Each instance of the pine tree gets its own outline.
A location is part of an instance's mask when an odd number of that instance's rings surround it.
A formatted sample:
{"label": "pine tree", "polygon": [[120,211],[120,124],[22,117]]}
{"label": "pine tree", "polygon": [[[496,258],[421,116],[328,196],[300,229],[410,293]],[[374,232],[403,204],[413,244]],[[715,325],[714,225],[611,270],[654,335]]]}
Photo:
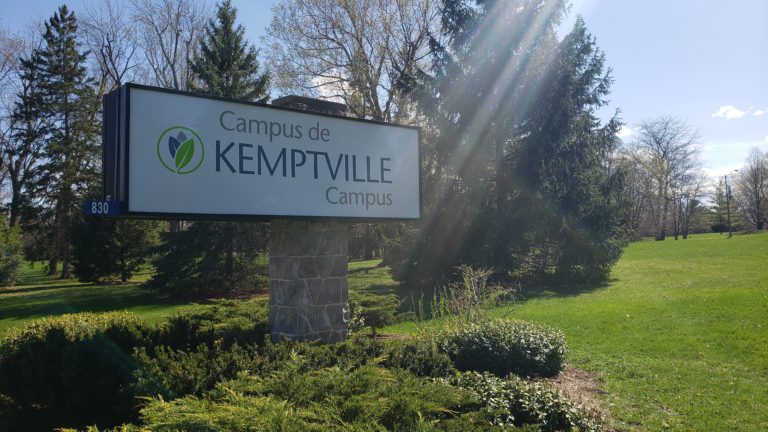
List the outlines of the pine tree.
{"label": "pine tree", "polygon": [[587,29],[583,19],[579,16],[572,30],[559,44],[550,61],[550,65],[538,83],[535,100],[527,120],[522,127],[522,137],[509,155],[509,171],[521,191],[519,198],[534,205],[537,210],[528,235],[534,246],[550,250],[542,258],[540,272],[545,265],[561,281],[599,280],[606,277],[610,268],[619,258],[629,233],[624,231],[628,224],[627,204],[621,194],[623,187],[623,172],[611,168],[610,162],[619,142],[617,135],[621,123],[616,113],[604,126],[595,115],[596,110],[605,105],[612,80],[609,70],[604,69],[605,58]]}
{"label": "pine tree", "polygon": [[[157,273],[149,284],[168,290],[233,288],[252,285],[255,275],[254,261],[266,238],[266,228],[262,225],[251,223],[219,222],[194,222],[186,232],[169,233],[165,235],[166,243],[160,247],[158,258],[155,263]],[[200,52],[191,63],[191,69],[196,75],[193,85],[194,90],[202,93],[234,99],[264,102],[268,100],[267,88],[269,81],[269,74],[260,72],[256,49],[245,41],[243,25],[236,25],[237,11],[227,0],[218,6],[216,18],[209,21],[202,39]]]}
{"label": "pine tree", "polygon": [[235,26],[237,15],[237,9],[233,7],[230,0],[226,0],[218,6],[216,18],[209,21],[202,39],[199,53],[191,63],[191,69],[197,77],[192,86],[194,90],[208,94],[251,101],[267,102],[268,98],[267,91],[270,76],[266,73],[261,73],[255,47],[246,43],[244,35],[246,31],[242,25]]}
{"label": "pine tree", "polygon": [[87,52],[80,52],[77,37],[78,25],[74,14],[64,4],[45,24],[44,47],[34,52],[33,57],[39,79],[43,106],[42,114],[48,121],[50,126],[43,151],[45,162],[37,171],[36,189],[47,209],[43,214],[49,218],[51,239],[55,250],[49,260],[51,274],[55,273],[58,258],[62,260],[61,278],[71,278],[70,266],[71,248],[70,232],[74,214],[79,210],[85,186],[97,176],[99,147],[98,140],[100,125],[97,119],[99,100],[92,81],[86,74],[85,64]]}

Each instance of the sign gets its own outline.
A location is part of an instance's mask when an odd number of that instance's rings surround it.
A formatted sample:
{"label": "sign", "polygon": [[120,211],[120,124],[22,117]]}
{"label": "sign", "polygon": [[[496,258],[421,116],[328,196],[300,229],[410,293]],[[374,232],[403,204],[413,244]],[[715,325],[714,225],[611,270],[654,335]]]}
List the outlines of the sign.
{"label": "sign", "polygon": [[121,203],[117,201],[101,200],[86,200],[84,206],[85,216],[119,216],[121,213],[122,207]]}
{"label": "sign", "polygon": [[415,219],[420,217],[420,164],[419,129],[251,103],[129,84],[105,99],[105,113],[108,104],[119,114],[116,124],[105,125],[105,146],[116,145],[116,150],[105,150],[105,189],[127,205],[126,215],[221,219],[244,217],[313,217],[371,219]]}

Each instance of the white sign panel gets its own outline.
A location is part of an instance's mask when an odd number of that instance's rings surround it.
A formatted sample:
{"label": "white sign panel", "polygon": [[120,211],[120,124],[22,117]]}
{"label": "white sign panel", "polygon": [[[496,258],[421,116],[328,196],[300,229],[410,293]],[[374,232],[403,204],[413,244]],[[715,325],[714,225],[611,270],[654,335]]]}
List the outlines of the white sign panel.
{"label": "white sign panel", "polygon": [[414,219],[420,217],[419,129],[235,102],[138,86],[129,85],[126,111],[127,205],[129,214],[157,214],[218,217],[259,216],[279,216]]}

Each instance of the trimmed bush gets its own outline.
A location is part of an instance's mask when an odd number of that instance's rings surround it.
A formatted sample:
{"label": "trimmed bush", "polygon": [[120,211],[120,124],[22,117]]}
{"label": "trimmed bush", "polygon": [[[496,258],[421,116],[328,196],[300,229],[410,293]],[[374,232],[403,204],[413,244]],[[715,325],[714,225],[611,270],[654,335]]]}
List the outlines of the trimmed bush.
{"label": "trimmed bush", "polygon": [[457,372],[450,358],[444,353],[439,350],[433,340],[424,338],[419,338],[400,343],[396,343],[388,350],[387,366],[406,370],[417,376],[426,377],[441,377],[445,378],[455,375]]}
{"label": "trimmed bush", "polygon": [[55,426],[78,426],[86,424],[115,425],[135,418],[135,400],[127,385],[132,382],[136,365],[130,355],[134,348],[145,344],[148,328],[134,315],[123,311],[103,314],[83,313],[36,320],[21,327],[9,329],[0,344],[0,392],[19,406],[12,418],[5,420],[21,430],[50,430]]}
{"label": "trimmed bush", "polygon": [[449,380],[451,384],[463,389],[471,390],[480,398],[485,407],[485,411],[493,417],[493,424],[504,427],[530,425],[540,425],[541,432],[568,431],[597,431],[601,428],[584,412],[565,399],[556,389],[542,382],[525,381],[513,375],[504,379],[485,373],[468,372]]}
{"label": "trimmed bush", "polygon": [[551,328],[522,321],[495,320],[466,324],[441,330],[434,336],[437,347],[449,356],[457,369],[463,371],[489,372],[500,377],[513,373],[520,376],[554,376],[564,369],[566,348],[565,340],[562,333]]}
{"label": "trimmed bush", "polygon": [[153,337],[155,344],[166,346],[175,349],[194,350],[197,346],[204,344],[212,348],[215,343],[219,343],[225,349],[235,343],[241,346],[253,344],[262,344],[268,332],[268,311],[266,297],[244,301],[228,300],[217,300],[211,304],[194,306],[171,317],[166,322]]}

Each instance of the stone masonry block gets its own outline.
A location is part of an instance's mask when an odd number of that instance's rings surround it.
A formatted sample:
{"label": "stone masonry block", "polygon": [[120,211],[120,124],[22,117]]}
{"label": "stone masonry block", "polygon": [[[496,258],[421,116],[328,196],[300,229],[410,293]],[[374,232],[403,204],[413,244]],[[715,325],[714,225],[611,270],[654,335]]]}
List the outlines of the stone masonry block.
{"label": "stone masonry block", "polygon": [[325,305],[330,304],[337,304],[341,303],[341,278],[327,278],[323,280],[322,290],[319,296],[317,304],[321,304]]}
{"label": "stone masonry block", "polygon": [[318,258],[311,256],[305,256],[307,257],[295,258],[300,262],[298,276],[300,279],[316,278],[320,275],[317,263]]}
{"label": "stone masonry block", "polygon": [[301,280],[296,280],[294,281],[288,281],[285,291],[285,300],[283,304],[286,306],[298,307],[302,307],[311,305],[311,302],[308,290],[306,284]]}
{"label": "stone masonry block", "polygon": [[346,277],[347,273],[348,261],[348,257],[345,255],[338,255],[334,257],[333,267],[328,277]]}

